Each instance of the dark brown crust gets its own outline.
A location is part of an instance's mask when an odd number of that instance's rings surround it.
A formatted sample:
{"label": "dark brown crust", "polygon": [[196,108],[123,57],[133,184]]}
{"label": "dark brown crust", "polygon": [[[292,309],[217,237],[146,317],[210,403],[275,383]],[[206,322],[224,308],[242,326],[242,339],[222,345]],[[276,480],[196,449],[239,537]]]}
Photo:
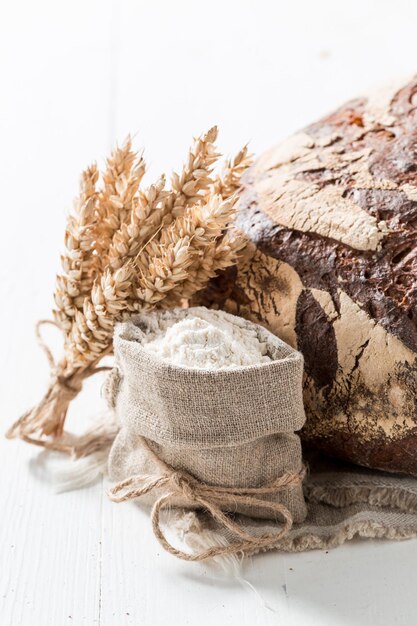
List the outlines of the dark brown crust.
{"label": "dark brown crust", "polygon": [[[417,202],[410,200],[398,189],[365,189],[357,188],[348,171],[334,171],[323,168],[296,174],[297,178],[313,182],[322,187],[334,183],[340,188],[342,196],[355,202],[368,213],[385,222],[390,232],[384,239],[378,251],[364,251],[356,250],[340,242],[310,233],[304,233],[278,226],[260,210],[254,189],[253,173],[249,172],[243,191],[238,225],[262,251],[293,266],[308,286],[328,289],[334,299],[339,281],[352,299],[361,304],[368,314],[405,343],[410,349],[417,350]],[[388,129],[381,127],[371,132],[364,132],[358,140],[357,132],[363,125],[365,99],[357,100],[348,103],[333,114],[307,128],[305,133],[316,138],[338,134],[340,155],[371,149],[369,171],[377,177],[401,184],[417,184],[417,112],[416,105],[417,83],[415,81],[397,93],[391,111],[397,122]]]}
{"label": "dark brown crust", "polygon": [[[322,289],[328,291],[331,295],[337,311],[339,307],[337,291],[342,284],[345,292],[367,312],[369,316],[395,335],[412,350],[417,351],[417,281],[415,277],[417,273],[416,256],[409,263],[412,269],[405,269],[401,272],[397,271],[402,255],[409,245],[413,246],[412,250],[416,251],[414,240],[417,232],[412,233],[409,238],[397,234],[378,252],[355,250],[344,244],[315,234],[291,230],[277,225],[264,213],[259,210],[254,192],[247,186],[242,199],[242,208],[239,212],[236,224],[263,253],[290,264],[297,272],[306,287]],[[417,203],[413,202],[413,211],[417,211]],[[404,289],[408,289],[408,298],[404,296]],[[409,283],[414,273],[413,284]]]}
{"label": "dark brown crust", "polygon": [[[369,424],[373,424],[391,411],[395,411],[390,405],[390,395],[392,388],[400,386],[406,396],[410,415],[417,415],[417,358],[414,363],[397,365],[396,369],[385,383],[381,385],[378,393],[371,396],[365,386],[359,383],[353,389],[352,380],[346,380],[346,387],[337,393],[328,393],[325,412],[307,406],[307,422],[302,433],[303,439],[306,443],[334,457],[377,469],[417,475],[417,420],[414,428],[405,428],[394,437],[386,436],[380,428],[379,434],[368,439],[358,427],[349,428],[351,416],[359,409]],[[343,413],[347,418],[348,428],[330,428],[328,434],[325,434],[326,429],[318,429],[314,427],[318,421],[332,423],[334,417]],[[356,368],[367,343],[366,341],[357,357]],[[366,420],[362,428],[366,430]],[[368,397],[370,402],[363,401]],[[306,388],[308,395],[308,384]]]}
{"label": "dark brown crust", "polygon": [[[381,324],[388,320],[388,327],[411,347],[416,350],[417,302],[417,202],[408,199],[401,190],[362,189],[355,186],[355,182],[342,172],[340,176],[331,180],[341,187],[343,196],[354,201],[371,215],[386,221],[390,234],[384,238],[380,251],[358,254],[353,251],[338,251],[338,261],[335,271],[340,267],[343,280],[343,266],[353,262],[352,273],[356,280],[351,290],[352,297],[359,302],[371,301],[368,313]],[[396,120],[389,128],[380,126],[364,133],[359,139],[356,135],[357,127],[362,127],[366,100],[362,99],[348,103],[333,114],[306,129],[306,133],[315,136],[339,132],[341,154],[354,153],[370,148],[369,171],[376,179],[386,179],[398,184],[417,184],[417,81],[413,80],[396,94],[390,108],[390,113]],[[314,180],[326,186],[332,173],[323,169]],[[388,306],[381,309],[380,294],[389,299]],[[413,324],[409,325],[404,315],[402,323],[397,321],[404,310]],[[373,304],[375,291],[379,294]],[[393,320],[388,317],[392,310]],[[361,283],[365,285],[365,289],[361,288]]]}
{"label": "dark brown crust", "polygon": [[[296,313],[296,332],[299,339],[298,348],[304,355],[305,370],[314,381],[318,389],[325,387],[335,380],[338,365],[337,354],[337,346],[333,326],[329,323],[326,315],[322,308],[312,295],[309,290],[303,290],[298,299]],[[326,359],[321,358],[323,354],[327,355]]]}
{"label": "dark brown crust", "polygon": [[[389,375],[371,390],[364,383],[360,363],[370,341],[365,337],[362,345],[356,346],[354,363],[350,370],[341,372],[332,320],[327,317],[311,290],[329,293],[336,315],[341,316],[341,290],[372,319],[411,351],[417,353],[417,195],[414,191],[417,187],[417,79],[413,81],[395,94],[388,111],[390,122],[368,122],[369,107],[366,99],[354,100],[304,131],[312,140],[300,157],[290,158],[285,164],[289,179],[315,185],[318,190],[336,189],[342,198],[352,202],[379,223],[385,222],[388,231],[375,249],[358,249],[341,240],[280,225],[278,208],[269,210],[265,203],[274,202],[274,186],[270,196],[259,197],[260,181],[275,180],[274,162],[266,160],[265,168],[256,166],[246,175],[236,224],[255,246],[260,260],[245,270],[244,278],[235,282],[232,273],[225,274],[213,283],[205,303],[231,307],[263,324],[275,315],[271,298],[264,298],[261,292],[282,291],[271,276],[270,284],[264,284],[262,259],[272,258],[289,265],[299,276],[303,288],[297,298],[295,331],[298,347],[304,354],[306,366],[305,394],[307,417],[304,440],[332,456],[379,469],[417,474],[417,358],[398,363]],[[355,162],[356,155],[366,161],[361,176],[355,176],[355,169],[343,164]],[[320,162],[330,163],[327,137],[337,146],[330,155],[336,159],[336,166],[320,167]],[[259,291],[253,316],[250,300],[255,290]],[[306,149],[314,153],[313,157],[304,159]]]}
{"label": "dark brown crust", "polygon": [[308,448],[317,449],[331,457],[335,457],[341,460],[376,469],[396,473],[401,473],[412,475],[417,475],[417,461],[416,457],[417,439],[417,429],[398,441],[382,440],[371,445],[362,442],[343,432],[336,432],[327,438],[316,439],[312,442],[306,441],[304,445]]}

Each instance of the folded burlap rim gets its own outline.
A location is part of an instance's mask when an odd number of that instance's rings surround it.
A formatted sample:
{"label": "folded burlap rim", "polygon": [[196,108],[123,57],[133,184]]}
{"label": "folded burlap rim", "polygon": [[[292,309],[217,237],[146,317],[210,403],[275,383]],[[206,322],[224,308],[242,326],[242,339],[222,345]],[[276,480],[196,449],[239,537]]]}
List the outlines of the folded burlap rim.
{"label": "folded burlap rim", "polygon": [[[293,516],[286,506],[278,502],[272,502],[261,499],[257,496],[277,493],[282,489],[302,484],[305,476],[305,467],[298,473],[287,472],[265,485],[250,488],[226,487],[212,486],[198,480],[185,471],[176,469],[166,463],[155,454],[144,437],[140,437],[138,444],[144,446],[152,458],[156,469],[159,473],[155,475],[135,475],[119,482],[111,488],[108,495],[111,500],[118,503],[136,499],[158,488],[162,488],[164,492],[153,504],[151,515],[152,528],[156,538],[164,549],[178,558],[188,561],[200,561],[217,556],[224,556],[271,548],[288,534],[293,525]],[[174,547],[168,540],[162,531],[160,518],[162,510],[168,508],[179,495],[191,504],[197,505],[204,509],[224,528],[241,540],[225,546],[213,546],[202,552],[195,554],[191,554]],[[222,509],[232,510],[237,504],[264,507],[276,513],[277,520],[283,520],[279,531],[255,536],[247,532],[226,513]]]}

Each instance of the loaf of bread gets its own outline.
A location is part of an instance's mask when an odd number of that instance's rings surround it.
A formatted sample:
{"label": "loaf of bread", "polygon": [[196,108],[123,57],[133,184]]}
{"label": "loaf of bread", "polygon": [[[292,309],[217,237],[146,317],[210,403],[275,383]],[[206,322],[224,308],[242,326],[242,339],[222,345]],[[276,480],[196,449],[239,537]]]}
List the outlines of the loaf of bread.
{"label": "loaf of bread", "polygon": [[303,440],[334,456],[374,468],[417,474],[417,97],[417,81],[415,77],[410,83],[349,102],[332,114],[285,141],[262,156],[248,173],[243,188],[237,224],[251,241],[236,272],[229,272],[213,284],[205,296],[205,304],[213,303],[264,325],[303,353],[305,361],[304,396],[307,414]]}

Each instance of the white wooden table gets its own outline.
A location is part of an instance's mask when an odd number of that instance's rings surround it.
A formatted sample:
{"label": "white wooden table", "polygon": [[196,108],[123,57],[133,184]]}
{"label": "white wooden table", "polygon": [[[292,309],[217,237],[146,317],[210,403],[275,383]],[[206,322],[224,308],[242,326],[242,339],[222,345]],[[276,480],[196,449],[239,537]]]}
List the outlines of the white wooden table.
{"label": "white wooden table", "polygon": [[[221,126],[220,146],[229,154],[248,140],[256,153],[370,86],[417,69],[417,5],[404,0],[352,0],[344,4],[326,0],[281,2],[277,0],[212,0],[205,3],[180,0],[73,0],[69,2],[5,0],[0,4],[0,113],[1,239],[0,244],[1,430],[38,399],[48,380],[47,366],[32,334],[35,320],[49,315],[66,212],[76,192],[79,170],[94,158],[102,158],[117,139],[121,141],[128,131],[138,133],[137,146],[145,145],[152,177],[179,165],[192,136],[216,123]],[[273,610],[266,609],[255,595],[237,583],[214,580],[205,566],[183,563],[164,553],[154,539],[146,516],[132,505],[113,505],[106,499],[106,485],[100,483],[81,491],[57,495],[30,471],[29,462],[38,452],[23,444],[0,439],[0,626],[123,625],[210,625],[366,626],[416,623],[417,542],[353,542],[329,553],[315,552],[299,555],[268,554],[249,561],[243,573]],[[91,381],[73,411],[74,419],[97,410],[97,384]]]}

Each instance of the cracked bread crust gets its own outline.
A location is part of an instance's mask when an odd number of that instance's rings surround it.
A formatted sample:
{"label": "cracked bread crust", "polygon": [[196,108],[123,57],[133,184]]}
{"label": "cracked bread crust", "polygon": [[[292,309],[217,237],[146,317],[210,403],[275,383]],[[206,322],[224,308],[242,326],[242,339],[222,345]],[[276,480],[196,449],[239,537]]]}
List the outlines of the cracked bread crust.
{"label": "cracked bread crust", "polygon": [[214,303],[265,325],[303,352],[305,360],[304,395],[307,413],[304,440],[334,456],[375,468],[417,474],[417,78],[381,94],[355,100],[261,156],[244,180],[237,225],[251,240],[236,272],[229,271],[213,283],[205,296],[205,305]]}

